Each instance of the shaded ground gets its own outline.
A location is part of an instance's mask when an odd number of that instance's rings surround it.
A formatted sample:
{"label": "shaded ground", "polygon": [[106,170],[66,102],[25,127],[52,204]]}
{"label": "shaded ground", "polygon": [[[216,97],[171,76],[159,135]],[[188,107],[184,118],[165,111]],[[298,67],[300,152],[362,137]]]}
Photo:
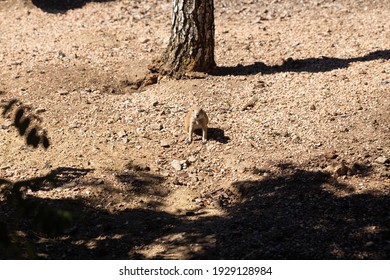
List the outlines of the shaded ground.
{"label": "shaded ground", "polygon": [[[147,64],[165,48],[169,37],[171,1],[67,1],[68,6],[48,7],[45,1],[0,1],[0,77],[1,103],[15,97],[33,108],[40,117],[52,144],[47,151],[28,148],[7,119],[0,120],[0,178],[16,181],[41,178],[39,190],[27,192],[30,198],[73,213],[74,225],[61,237],[51,238],[31,229],[30,221],[20,223],[15,213],[2,201],[0,205],[3,219],[18,230],[14,238],[29,237],[38,258],[63,259],[388,259],[390,251],[390,212],[389,208],[390,172],[390,26],[388,20],[390,6],[386,0],[369,3],[362,1],[216,1],[216,57],[218,68],[204,79],[162,81],[139,92],[131,85],[145,73]],[[201,145],[200,136],[190,145],[184,143],[183,124],[186,110],[197,102],[209,113],[211,127],[207,144]],[[180,171],[170,164],[175,160],[183,161]]]}

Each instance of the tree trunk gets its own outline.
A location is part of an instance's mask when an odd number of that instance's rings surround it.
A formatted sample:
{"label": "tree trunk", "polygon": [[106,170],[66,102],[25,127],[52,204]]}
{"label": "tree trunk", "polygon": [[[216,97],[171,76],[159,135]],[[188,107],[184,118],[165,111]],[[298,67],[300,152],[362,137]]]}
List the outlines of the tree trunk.
{"label": "tree trunk", "polygon": [[209,72],[215,66],[214,55],[214,5],[213,0],[173,0],[172,25],[170,41],[168,46],[161,58],[161,63],[159,69],[160,74],[165,75],[170,75],[180,77],[189,72]]}

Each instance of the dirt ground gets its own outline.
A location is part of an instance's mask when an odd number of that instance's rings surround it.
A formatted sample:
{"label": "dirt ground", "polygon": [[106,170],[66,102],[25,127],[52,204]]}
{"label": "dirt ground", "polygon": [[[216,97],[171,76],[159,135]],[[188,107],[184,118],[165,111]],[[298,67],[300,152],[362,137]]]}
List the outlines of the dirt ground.
{"label": "dirt ground", "polygon": [[[57,184],[47,183],[37,191],[28,191],[27,196],[73,213],[74,224],[64,235],[53,238],[32,230],[28,220],[19,227],[18,234],[31,239],[38,259],[390,259],[390,4],[388,0],[367,1],[359,0],[239,0],[215,0],[216,69],[205,78],[180,80],[161,79],[158,83],[137,91],[130,83],[143,75],[152,59],[162,53],[169,40],[171,19],[171,1],[150,0],[96,1],[66,1],[71,6],[40,0],[0,0],[0,102],[16,98],[32,108],[42,120],[41,126],[47,131],[51,146],[48,150],[28,148],[8,119],[0,118],[0,178],[16,181],[51,175]],[[199,135],[192,144],[186,144],[183,129],[185,112],[196,103],[206,110],[210,118],[209,141],[203,145]],[[0,205],[2,218],[12,226],[17,218],[3,201]]]}

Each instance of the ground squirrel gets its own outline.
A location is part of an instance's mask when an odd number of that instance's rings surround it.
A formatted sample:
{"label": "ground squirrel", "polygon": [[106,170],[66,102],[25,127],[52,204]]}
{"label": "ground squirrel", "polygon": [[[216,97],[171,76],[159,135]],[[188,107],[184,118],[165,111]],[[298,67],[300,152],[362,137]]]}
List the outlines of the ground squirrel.
{"label": "ground squirrel", "polygon": [[202,108],[195,106],[194,105],[187,113],[185,119],[185,130],[187,134],[188,132],[188,136],[185,140],[188,144],[192,142],[192,135],[195,129],[202,129],[202,142],[205,143],[207,142],[207,131],[208,127],[207,126],[209,121],[208,117],[206,113]]}

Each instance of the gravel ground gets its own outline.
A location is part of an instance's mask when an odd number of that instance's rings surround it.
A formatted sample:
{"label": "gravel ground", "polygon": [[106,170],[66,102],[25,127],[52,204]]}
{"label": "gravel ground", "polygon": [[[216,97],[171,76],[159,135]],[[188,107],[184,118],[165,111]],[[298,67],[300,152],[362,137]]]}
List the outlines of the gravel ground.
{"label": "gravel ground", "polygon": [[[132,89],[131,82],[145,75],[148,64],[165,49],[170,35],[171,1],[69,1],[74,9],[48,7],[48,1],[0,0],[0,101],[4,103],[13,98],[19,99],[39,116],[51,142],[49,150],[28,148],[8,119],[0,118],[0,178],[18,181],[52,174],[58,184],[44,184],[39,191],[29,191],[27,196],[73,212],[75,226],[63,236],[52,238],[31,230],[28,220],[20,226],[18,234],[32,240],[37,257],[45,259],[390,259],[390,1],[314,0],[271,1],[267,0],[215,1],[216,49],[217,70],[202,79],[172,80],[166,78],[141,90]],[[195,104],[202,106],[210,117],[209,141],[203,145],[199,135],[191,145],[184,144],[184,113]],[[1,201],[0,207],[4,220],[12,224],[16,215]]]}

